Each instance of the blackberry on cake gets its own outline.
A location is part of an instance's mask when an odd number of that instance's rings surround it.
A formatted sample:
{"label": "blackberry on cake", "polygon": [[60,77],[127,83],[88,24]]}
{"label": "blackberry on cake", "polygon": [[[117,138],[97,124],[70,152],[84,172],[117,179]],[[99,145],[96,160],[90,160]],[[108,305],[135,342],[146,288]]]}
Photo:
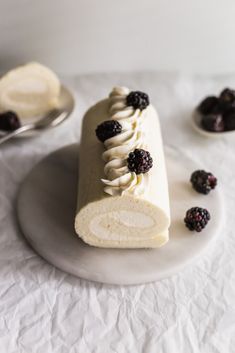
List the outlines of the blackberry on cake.
{"label": "blackberry on cake", "polygon": [[130,152],[127,160],[128,168],[131,172],[135,172],[137,174],[145,173],[147,172],[151,169],[153,165],[153,161],[151,157],[149,152],[144,150],[145,149],[136,149],[132,152]]}
{"label": "blackberry on cake", "polygon": [[146,93],[139,91],[132,91],[127,95],[126,100],[126,104],[127,106],[131,106],[135,109],[140,109],[141,111],[145,109],[150,104],[148,95]]}
{"label": "blackberry on cake", "polygon": [[121,133],[122,129],[122,127],[120,123],[118,121],[114,120],[107,120],[98,125],[96,129],[96,135],[98,139],[102,142],[106,141],[108,139],[117,135]]}

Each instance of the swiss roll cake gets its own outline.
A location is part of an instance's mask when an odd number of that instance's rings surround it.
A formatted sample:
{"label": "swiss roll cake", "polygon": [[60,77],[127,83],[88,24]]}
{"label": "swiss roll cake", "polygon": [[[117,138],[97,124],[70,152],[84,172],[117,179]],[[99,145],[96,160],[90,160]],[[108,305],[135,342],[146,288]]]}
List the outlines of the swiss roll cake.
{"label": "swiss roll cake", "polygon": [[79,156],[79,174],[77,208],[75,220],[75,229],[77,234],[85,242],[93,246],[119,248],[153,248],[163,246],[168,240],[168,230],[170,223],[169,201],[168,186],[161,133],[158,115],[154,107],[150,104],[148,95],[139,91],[131,91],[125,87],[114,87],[108,98],[99,102],[90,108],[84,116]]}

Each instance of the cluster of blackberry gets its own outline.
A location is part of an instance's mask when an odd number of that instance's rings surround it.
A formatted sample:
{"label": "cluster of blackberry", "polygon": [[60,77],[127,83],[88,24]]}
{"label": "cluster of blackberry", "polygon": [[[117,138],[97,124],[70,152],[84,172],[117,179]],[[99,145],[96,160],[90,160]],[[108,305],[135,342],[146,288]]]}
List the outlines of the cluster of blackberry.
{"label": "cluster of blackberry", "polygon": [[225,88],[220,94],[219,97],[213,96],[209,96],[204,99],[200,104],[197,109],[202,115],[201,125],[205,130],[213,132],[218,132],[234,130],[235,128],[235,91],[229,88]]}

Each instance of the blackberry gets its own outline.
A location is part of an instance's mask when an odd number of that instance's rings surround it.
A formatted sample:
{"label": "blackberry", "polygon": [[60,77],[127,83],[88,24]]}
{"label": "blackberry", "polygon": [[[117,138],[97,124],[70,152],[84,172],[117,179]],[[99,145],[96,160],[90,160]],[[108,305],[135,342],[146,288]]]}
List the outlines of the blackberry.
{"label": "blackberry", "polygon": [[221,93],[219,97],[219,106],[220,112],[224,114],[225,113],[232,108],[234,108],[235,106],[235,91],[228,88],[225,88]]}
{"label": "blackberry", "polygon": [[149,171],[152,167],[153,163],[153,161],[151,157],[149,152],[142,149],[136,149],[132,152],[130,152],[127,160],[128,168],[131,172],[135,172],[137,174],[145,173]]}
{"label": "blackberry", "polygon": [[225,88],[220,94],[219,100],[220,98],[220,100],[231,104],[234,103],[235,103],[235,90],[229,89],[230,88]]}
{"label": "blackberry", "polygon": [[235,130],[235,110],[234,108],[229,110],[224,114],[224,120],[225,130],[228,131]]}
{"label": "blackberry", "polygon": [[96,135],[98,139],[102,142],[103,142],[108,139],[115,136],[120,133],[121,133],[122,129],[122,127],[120,123],[118,121],[114,120],[108,120],[101,123],[101,124],[97,126],[96,131]]}
{"label": "blackberry", "polygon": [[186,226],[189,230],[194,231],[200,232],[207,224],[211,217],[210,218],[210,214],[206,209],[198,207],[193,207],[187,211],[184,220]]}
{"label": "blackberry", "polygon": [[219,132],[224,131],[224,121],[223,116],[219,113],[215,114],[213,114],[202,116],[201,124],[204,129],[211,132]]}
{"label": "blackberry", "polygon": [[6,111],[8,112],[0,113],[0,130],[9,131],[13,131],[19,128],[21,125],[20,121],[16,113],[15,113],[11,111]]}
{"label": "blackberry", "polygon": [[146,93],[139,91],[133,91],[129,93],[126,98],[126,102],[127,106],[131,106],[135,109],[140,109],[141,111],[143,110],[150,104],[148,95]]}
{"label": "blackberry", "polygon": [[211,190],[215,188],[217,184],[217,179],[212,173],[204,171],[205,170],[197,170],[192,173],[190,180],[194,189],[198,192],[204,194],[208,194]]}
{"label": "blackberry", "polygon": [[200,113],[204,115],[207,115],[214,112],[217,112],[219,103],[219,99],[215,96],[208,96],[199,104],[198,108],[197,108]]}

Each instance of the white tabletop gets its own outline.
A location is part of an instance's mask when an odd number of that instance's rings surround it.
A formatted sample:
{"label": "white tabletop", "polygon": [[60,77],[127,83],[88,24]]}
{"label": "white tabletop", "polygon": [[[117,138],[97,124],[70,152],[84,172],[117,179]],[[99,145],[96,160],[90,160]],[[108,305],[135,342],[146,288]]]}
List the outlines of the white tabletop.
{"label": "white tabletop", "polygon": [[[64,124],[33,139],[15,141],[0,148],[0,317],[0,342],[1,352],[69,353],[117,353],[133,352],[137,353],[208,352],[235,352],[234,344],[235,330],[235,243],[234,236],[235,220],[234,213],[235,191],[235,137],[215,139],[206,139],[192,130],[189,120],[192,109],[206,94],[217,93],[226,86],[235,87],[235,75],[215,77],[196,77],[168,74],[143,73],[139,74],[121,74],[95,75],[65,78],[64,82],[76,92],[77,106],[73,116]],[[194,264],[173,277],[146,285],[123,287],[98,284],[81,280],[56,269],[38,256],[26,243],[18,228],[15,210],[15,201],[19,185],[32,167],[48,153],[64,145],[79,141],[81,117],[86,109],[99,99],[106,96],[112,87],[117,84],[123,85],[148,92],[152,102],[158,109],[161,121],[164,143],[176,147],[198,162],[204,165],[206,170],[214,172],[224,193],[226,208],[226,224],[214,247],[208,250],[205,256]]]}

